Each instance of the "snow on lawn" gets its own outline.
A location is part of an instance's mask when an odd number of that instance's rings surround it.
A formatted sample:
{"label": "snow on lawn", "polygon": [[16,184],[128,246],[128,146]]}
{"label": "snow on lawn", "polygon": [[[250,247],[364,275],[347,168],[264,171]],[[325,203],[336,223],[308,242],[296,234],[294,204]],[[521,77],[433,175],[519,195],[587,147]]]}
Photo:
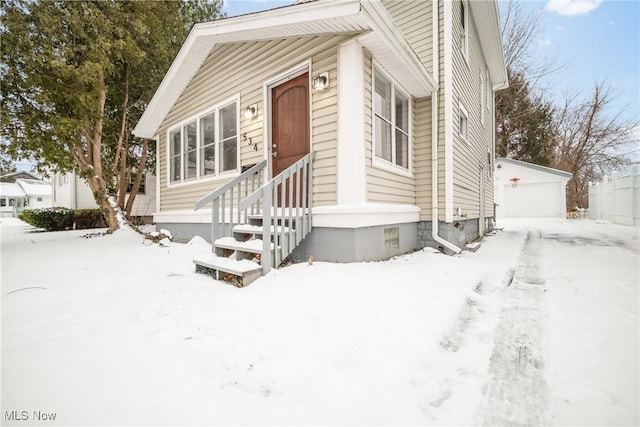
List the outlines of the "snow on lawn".
{"label": "snow on lawn", "polygon": [[[49,425],[318,425],[471,425],[483,421],[484,389],[490,381],[489,365],[509,272],[518,261],[530,225],[525,222],[506,223],[504,231],[485,239],[480,251],[450,258],[428,249],[385,262],[344,264],[304,263],[276,270],[242,290],[194,273],[193,256],[212,250],[208,244],[197,237],[189,244],[145,245],[141,236],[129,233],[82,238],[88,231],[42,233],[16,220],[0,219],[2,285],[2,415],[5,425],[46,424],[36,419],[40,413],[56,413]],[[628,238],[629,228],[584,221],[572,222],[570,233],[602,234],[614,246],[607,261],[614,269],[604,290],[593,272],[600,261],[567,251],[567,221],[534,222],[533,226],[557,236],[545,245],[544,263],[549,311],[547,372],[555,423],[568,424],[599,390],[616,400],[610,405],[623,414],[617,419],[600,407],[601,419],[618,421],[637,420],[637,368],[637,358],[638,332],[637,276],[628,277],[634,262],[627,253],[637,249],[637,240]],[[583,384],[582,370],[606,366],[615,362],[614,374],[626,370],[635,382],[604,373],[591,384]],[[564,334],[580,330],[582,322],[596,334],[611,333],[609,342],[584,337],[585,349]],[[598,353],[591,345],[610,344],[612,349]],[[579,357],[582,363],[573,366],[568,358]],[[623,385],[620,391],[610,389],[617,382]],[[597,361],[597,353],[613,359]],[[562,407],[562,398],[576,400]],[[579,354],[592,351],[591,359]]]}
{"label": "snow on lawn", "polygon": [[[39,233],[18,222],[2,219],[2,411],[26,410],[31,420],[37,410],[57,413],[55,423],[68,424],[407,424],[439,423],[440,400],[447,393],[442,374],[455,372],[450,353],[439,344],[453,327],[477,284],[491,272],[486,265],[471,260],[450,257],[426,250],[386,262],[349,264],[306,263],[274,271],[243,290],[194,273],[192,256],[211,249],[203,240],[167,248],[143,245],[140,236],[119,232],[112,236],[81,238],[87,231]],[[478,401],[482,381],[478,376],[474,395]],[[469,420],[474,408],[455,417]]]}

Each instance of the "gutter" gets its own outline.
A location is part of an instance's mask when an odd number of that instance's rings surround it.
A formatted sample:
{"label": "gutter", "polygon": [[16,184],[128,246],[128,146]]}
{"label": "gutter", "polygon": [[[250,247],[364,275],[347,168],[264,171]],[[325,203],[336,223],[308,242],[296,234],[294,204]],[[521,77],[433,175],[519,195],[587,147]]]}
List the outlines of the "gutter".
{"label": "gutter", "polygon": [[[461,253],[462,249],[438,235],[439,218],[438,211],[438,94],[440,90],[438,87],[438,90],[434,91],[431,96],[432,103],[431,107],[432,117],[432,145],[431,150],[432,172],[432,236],[433,240],[457,254]],[[433,50],[434,54],[434,68],[433,72],[438,85],[440,81],[439,76],[439,10],[438,1],[434,0],[432,16],[433,20],[434,35],[433,40],[434,46]]]}

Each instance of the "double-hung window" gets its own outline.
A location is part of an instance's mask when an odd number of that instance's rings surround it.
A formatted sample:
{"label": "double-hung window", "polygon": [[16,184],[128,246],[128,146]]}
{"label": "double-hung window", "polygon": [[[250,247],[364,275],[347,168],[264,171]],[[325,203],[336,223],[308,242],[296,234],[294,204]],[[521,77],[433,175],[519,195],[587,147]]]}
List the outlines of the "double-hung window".
{"label": "double-hung window", "polygon": [[374,69],[374,157],[374,161],[380,165],[386,165],[398,170],[407,172],[409,168],[410,131],[409,126],[410,108],[409,97],[402,92],[395,84],[378,70]]}
{"label": "double-hung window", "polygon": [[460,12],[461,12],[460,19],[460,23],[462,28],[461,37],[461,47],[464,59],[469,63],[469,24],[468,7],[465,0],[461,0],[460,3],[461,7]]}
{"label": "double-hung window", "polygon": [[169,174],[171,183],[177,183],[215,176],[225,173],[237,171],[239,167],[238,101],[234,100],[220,105],[169,130],[168,136],[169,146]]}

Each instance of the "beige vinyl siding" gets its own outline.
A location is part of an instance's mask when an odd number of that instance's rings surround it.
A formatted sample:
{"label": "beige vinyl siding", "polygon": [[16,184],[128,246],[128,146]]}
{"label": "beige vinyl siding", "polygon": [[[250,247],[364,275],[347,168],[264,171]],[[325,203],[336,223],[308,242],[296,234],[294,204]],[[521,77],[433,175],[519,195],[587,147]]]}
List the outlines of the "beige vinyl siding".
{"label": "beige vinyl siding", "polygon": [[[336,199],[335,190],[336,115],[335,102],[337,45],[352,35],[345,34],[219,45],[215,47],[164,120],[159,130],[160,165],[158,169],[161,189],[160,211],[192,209],[195,201],[228,181],[231,177],[167,186],[167,130],[180,122],[196,115],[218,103],[235,96],[240,98],[240,127],[241,167],[261,162],[265,157],[266,143],[264,129],[264,83],[311,59],[313,71],[330,71],[331,87],[322,93],[312,95],[312,148],[316,153],[314,176],[314,185],[317,191],[314,201],[317,205],[334,204]],[[258,103],[258,115],[252,119],[245,119],[242,112],[247,106]],[[253,148],[257,143],[257,151]]]}
{"label": "beige vinyl siding", "polygon": [[415,145],[415,181],[417,205],[421,208],[420,216],[420,220],[424,221],[431,220],[432,196],[432,171],[431,158],[432,148],[431,144],[432,136],[432,117],[431,98],[416,99],[415,108],[415,133],[414,137]]}
{"label": "beige vinyl siding", "polygon": [[406,39],[418,57],[428,69],[429,73],[433,74],[432,45],[432,36],[433,32],[432,23],[432,2],[428,1],[408,0],[410,1],[388,0],[383,0],[382,3],[392,17]]}
{"label": "beige vinyl siding", "polygon": [[[416,189],[413,176],[404,176],[376,167],[372,165],[373,149],[373,137],[372,130],[373,126],[372,107],[372,58],[371,53],[365,50],[365,63],[364,67],[365,75],[364,81],[365,89],[365,153],[367,202],[372,203],[399,204],[416,205]],[[415,130],[415,114],[411,114],[411,135],[409,141],[409,160],[411,172],[414,168],[415,150],[414,136]],[[410,98],[410,110],[415,113],[415,102]]]}
{"label": "beige vinyl siding", "polygon": [[314,206],[336,205],[337,200],[337,75],[337,45],[322,51],[312,57],[312,76],[322,72],[329,72],[329,78],[330,86],[322,91],[312,91],[312,128],[311,133],[312,149],[315,153],[314,170]]}
{"label": "beige vinyl siding", "polygon": [[[454,187],[453,202],[454,214],[460,207],[464,218],[478,218],[480,214],[480,174],[485,173],[485,214],[492,217],[493,199],[493,187],[487,159],[487,151],[491,148],[493,125],[490,117],[485,117],[484,126],[481,121],[481,84],[480,73],[486,71],[486,65],[480,45],[477,31],[470,10],[468,14],[469,55],[466,61],[460,48],[463,29],[460,21],[461,9],[461,1],[452,2],[453,9],[453,116],[453,183]],[[461,138],[458,131],[458,123],[460,111],[459,104],[464,106],[468,116],[468,134],[466,142]],[[467,1],[466,8],[470,7]]]}

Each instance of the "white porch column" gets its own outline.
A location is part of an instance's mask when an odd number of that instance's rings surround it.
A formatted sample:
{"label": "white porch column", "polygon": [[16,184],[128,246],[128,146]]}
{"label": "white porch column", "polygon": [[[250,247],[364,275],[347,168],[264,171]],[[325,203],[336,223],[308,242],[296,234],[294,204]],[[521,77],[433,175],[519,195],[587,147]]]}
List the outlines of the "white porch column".
{"label": "white porch column", "polygon": [[352,40],[339,46],[338,56],[338,124],[337,171],[337,205],[354,205],[366,203],[365,139],[364,124],[364,59],[362,46],[356,41]]}

